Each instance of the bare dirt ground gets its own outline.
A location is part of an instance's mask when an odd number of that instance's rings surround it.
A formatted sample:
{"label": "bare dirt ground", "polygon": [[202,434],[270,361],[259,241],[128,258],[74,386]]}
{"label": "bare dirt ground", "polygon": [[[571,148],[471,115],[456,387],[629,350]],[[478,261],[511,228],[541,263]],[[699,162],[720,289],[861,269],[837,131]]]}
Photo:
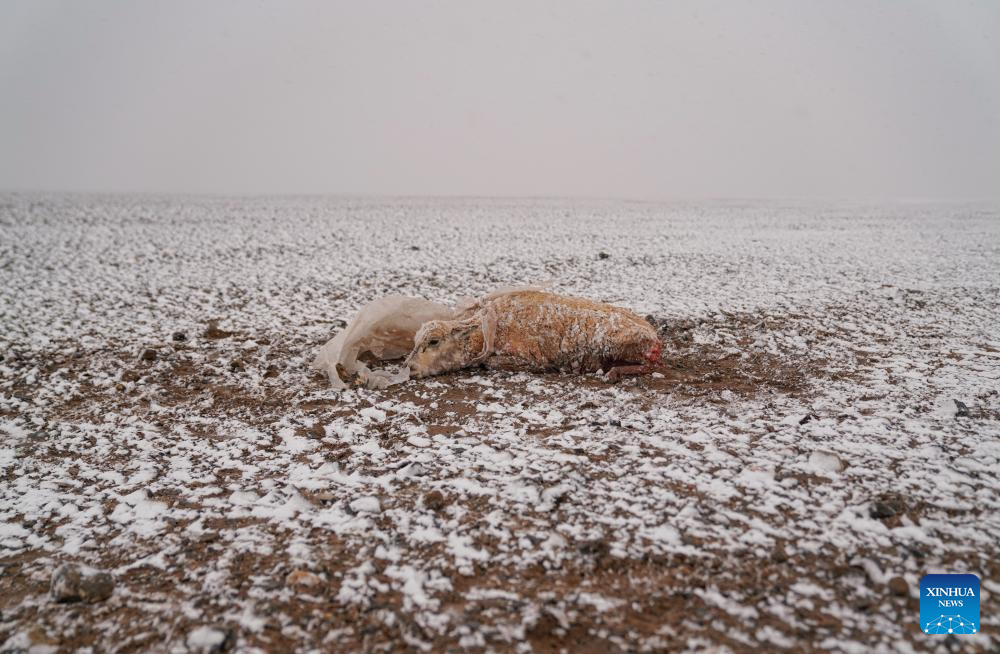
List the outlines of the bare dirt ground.
{"label": "bare dirt ground", "polygon": [[[1000,496],[1000,367],[997,211],[974,207],[678,206],[470,201],[245,201],[11,197],[3,204],[0,270],[4,283],[0,375],[0,651],[751,651],[992,650],[1000,624]],[[312,353],[370,298],[389,291],[445,299],[555,277],[558,290],[631,306],[659,327],[667,362],[662,374],[611,383],[599,376],[538,375],[472,370],[382,390],[335,391],[307,365]],[[927,636],[919,629],[919,579],[928,572],[974,572],[983,582],[982,631],[974,636]],[[50,593],[51,575],[65,562],[109,571],[115,585],[109,599],[56,603]]]}

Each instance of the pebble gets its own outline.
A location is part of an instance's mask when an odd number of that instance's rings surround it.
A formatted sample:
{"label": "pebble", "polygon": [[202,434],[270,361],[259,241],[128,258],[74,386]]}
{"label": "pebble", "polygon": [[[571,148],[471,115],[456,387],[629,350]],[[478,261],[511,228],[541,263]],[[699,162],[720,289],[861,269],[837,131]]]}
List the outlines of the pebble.
{"label": "pebble", "polygon": [[150,348],[143,350],[141,356],[141,360],[151,362],[156,360],[158,355],[157,350]]}
{"label": "pebble", "polygon": [[56,570],[52,577],[50,588],[51,597],[55,602],[65,603],[81,601],[91,603],[105,600],[112,595],[114,588],[114,581],[109,573],[76,564],[64,564]]}
{"label": "pebble", "polygon": [[809,465],[820,470],[830,472],[840,472],[846,467],[843,461],[834,453],[817,450],[812,452],[809,458]]}
{"label": "pebble", "polygon": [[61,651],[59,647],[59,639],[49,635],[43,627],[36,625],[26,630],[17,633],[7,638],[5,642],[0,643],[4,653],[49,654],[55,654]]}
{"label": "pebble", "polygon": [[228,338],[234,335],[234,332],[227,331],[220,328],[218,324],[219,320],[209,320],[206,329],[203,334],[204,337],[210,339],[223,339]]}
{"label": "pebble", "polygon": [[358,412],[362,417],[375,422],[381,422],[386,420],[387,416],[386,412],[374,407],[367,407],[362,409]]}
{"label": "pebble", "polygon": [[349,507],[356,513],[378,513],[382,510],[378,499],[373,496],[364,496],[351,501]]}
{"label": "pebble", "polygon": [[874,500],[869,511],[869,516],[876,519],[885,520],[902,514],[906,512],[906,503],[904,498],[894,493],[886,493]]}
{"label": "pebble", "polygon": [[291,571],[286,577],[285,580],[286,585],[295,587],[308,588],[314,587],[323,583],[322,578],[315,574],[306,570],[300,569]]}
{"label": "pebble", "polygon": [[407,443],[415,447],[419,447],[421,448],[428,447],[433,443],[430,439],[420,436],[412,435],[407,439]]}
{"label": "pebble", "polygon": [[230,629],[208,626],[199,626],[188,633],[185,643],[189,652],[193,654],[221,654],[232,649],[235,644],[235,633]]}
{"label": "pebble", "polygon": [[880,501],[876,501],[873,505],[869,513],[871,518],[882,519],[893,518],[897,513],[895,509],[888,503]]}
{"label": "pebble", "polygon": [[907,596],[909,593],[909,586],[905,579],[899,576],[891,578],[888,582],[888,588],[895,596]]}
{"label": "pebble", "polygon": [[608,557],[612,548],[604,537],[582,540],[577,546],[577,550],[582,554],[599,560]]}
{"label": "pebble", "polygon": [[397,474],[404,478],[409,477],[418,477],[427,474],[428,470],[425,466],[418,462],[410,462],[398,469]]}
{"label": "pebble", "polygon": [[444,495],[438,490],[431,490],[424,495],[423,499],[423,503],[426,508],[434,511],[438,511],[446,506],[448,503]]}

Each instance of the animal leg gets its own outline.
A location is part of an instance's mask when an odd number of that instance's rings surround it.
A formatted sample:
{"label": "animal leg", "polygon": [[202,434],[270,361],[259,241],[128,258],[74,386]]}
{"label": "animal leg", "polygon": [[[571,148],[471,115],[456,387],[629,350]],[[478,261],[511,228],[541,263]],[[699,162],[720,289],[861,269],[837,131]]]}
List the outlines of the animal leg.
{"label": "animal leg", "polygon": [[485,308],[482,316],[483,348],[480,358],[486,359],[493,352],[497,327],[497,316],[495,308],[491,305]]}
{"label": "animal leg", "polygon": [[641,375],[650,374],[657,371],[663,367],[659,364],[641,364],[637,365],[629,365],[615,366],[609,369],[607,373],[607,378],[611,383],[615,383],[620,380],[623,376],[634,375]]}
{"label": "animal leg", "polygon": [[470,365],[483,363],[493,354],[497,325],[497,318],[495,308],[491,305],[481,310],[480,324],[483,340],[482,351],[471,360]]}

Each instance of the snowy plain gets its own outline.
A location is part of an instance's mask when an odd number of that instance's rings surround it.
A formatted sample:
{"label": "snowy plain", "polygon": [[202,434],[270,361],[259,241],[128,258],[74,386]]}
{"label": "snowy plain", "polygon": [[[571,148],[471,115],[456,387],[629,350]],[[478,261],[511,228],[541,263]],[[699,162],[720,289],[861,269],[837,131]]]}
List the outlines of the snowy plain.
{"label": "snowy plain", "polygon": [[[977,204],[762,202],[674,203],[464,199],[107,197],[5,195],[0,204],[0,651],[366,651],[757,651],[942,651],[963,647],[995,652],[1000,643],[1000,207]],[[334,391],[307,363],[362,305],[383,294],[400,293],[447,302],[510,285],[552,282],[555,291],[623,305],[649,318],[663,333],[667,368],[662,375],[608,382],[599,376],[535,375],[472,370],[381,390]],[[974,636],[929,636],[919,629],[919,581],[931,572],[974,573],[982,580],[982,631]],[[52,572],[72,561],[107,571],[115,577],[114,595],[100,603],[56,604],[48,594]]]}

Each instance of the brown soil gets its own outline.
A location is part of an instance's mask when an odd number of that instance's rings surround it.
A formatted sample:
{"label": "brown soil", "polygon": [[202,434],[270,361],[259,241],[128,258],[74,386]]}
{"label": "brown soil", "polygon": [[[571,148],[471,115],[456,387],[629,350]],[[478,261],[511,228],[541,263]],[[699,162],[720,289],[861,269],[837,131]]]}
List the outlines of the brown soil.
{"label": "brown soil", "polygon": [[[345,572],[371,559],[376,567],[374,579],[390,587],[382,562],[331,534],[311,534],[324,543],[307,570],[291,564],[286,551],[292,534],[263,520],[211,521],[204,536],[187,539],[179,523],[172,537],[183,539],[183,559],[171,561],[166,570],[141,565],[118,576],[116,595],[106,602],[59,607],[23,601],[47,593],[48,578],[32,564],[41,555],[34,551],[0,561],[0,643],[16,625],[34,625],[37,642],[53,644],[62,652],[91,646],[97,651],[132,652],[158,651],[199,624],[215,624],[239,632],[239,645],[271,651],[401,651],[423,642],[434,651],[456,651],[457,641],[426,632],[409,615],[398,592],[377,593],[366,609],[335,601]],[[691,541],[705,556],[669,556],[635,560],[615,558],[607,541],[599,536],[574,543],[578,556],[554,568],[535,566],[517,568],[493,562],[477,563],[472,577],[452,573],[453,590],[438,597],[455,624],[478,624],[488,637],[482,648],[513,649],[510,632],[525,624],[525,638],[535,651],[625,652],[655,636],[661,651],[677,650],[699,636],[716,647],[749,652],[742,620],[698,593],[707,589],[746,601],[783,595],[809,569],[811,579],[861,607],[874,601],[903,617],[918,611],[917,602],[878,585],[864,584],[865,593],[855,593],[864,574],[849,561],[879,552],[827,552],[789,557],[780,543],[768,559],[756,560],[715,550],[712,543]],[[322,423],[356,410],[331,399],[301,399],[305,393],[324,390],[328,384],[320,373],[306,373],[292,385],[278,373],[297,350],[314,344],[282,344],[276,336],[273,347],[241,349],[237,358],[226,344],[231,335],[212,322],[204,335],[206,342],[177,341],[159,346],[155,357],[138,356],[130,347],[51,358],[42,372],[80,380],[82,392],[53,408],[53,421],[76,422],[99,419],[103,412],[147,407],[135,384],[159,389],[158,404],[181,408],[212,399],[212,418],[236,417],[249,424],[271,424],[293,407],[316,420],[301,433],[322,438]],[[645,407],[667,398],[680,402],[717,402],[724,391],[743,398],[777,394],[808,397],[817,382],[844,374],[830,371],[826,362],[752,351],[752,330],[767,322],[757,316],[728,316],[724,325],[735,337],[726,345],[743,349],[743,355],[692,339],[697,323],[658,324],[665,341],[663,375],[627,378],[619,382]],[[415,404],[430,436],[454,434],[479,402],[513,398],[529,406],[537,397],[507,372],[455,373],[373,394]],[[832,636],[865,640],[866,633],[852,633],[845,624],[816,607],[796,609],[797,630],[761,609],[756,628],[770,627],[787,638],[815,643]],[[443,512],[459,502],[478,521],[487,507],[437,490],[426,492],[415,486],[387,500],[411,511]],[[275,545],[271,554],[232,553],[222,535],[251,527],[267,531]],[[610,386],[598,376],[541,375],[567,397]],[[204,574],[228,557],[231,582],[220,594],[201,591]],[[256,632],[237,627],[232,616],[243,601],[254,599],[264,627]],[[85,374],[94,367],[118,369],[120,381],[113,394],[88,384]],[[882,519],[891,525],[921,509],[886,495]],[[122,564],[107,536],[96,536],[104,569],[113,569]],[[580,599],[582,592],[627,599],[601,612]],[[170,624],[163,624],[163,608],[182,601],[190,602],[202,616],[196,620],[174,608]],[[517,601],[492,596],[474,602],[464,598],[471,588],[512,592]],[[460,382],[471,374],[486,375],[493,383],[492,389]],[[350,452],[323,444],[326,459],[340,462]],[[604,453],[573,452],[597,463],[614,456],[613,447]],[[334,499],[318,491],[303,496],[318,506]],[[22,384],[11,389],[13,395],[29,399],[33,389]],[[534,430],[539,438],[562,431],[558,425]],[[216,475],[223,482],[240,471],[222,469]],[[328,640],[327,634],[347,625],[352,630]],[[591,401],[575,404],[580,411],[598,408]],[[822,479],[801,476],[800,484],[824,483]],[[210,440],[218,436],[207,428],[196,435]],[[733,506],[751,516],[755,508],[737,504]],[[995,560],[992,576],[1000,579],[1000,560]],[[165,496],[154,499],[178,503],[185,498]],[[440,545],[429,545],[428,556],[440,554]],[[291,623],[278,623],[277,615],[291,616]],[[695,492],[678,484],[674,493]],[[75,456],[48,451],[45,457]],[[257,374],[261,382],[241,384]]]}

